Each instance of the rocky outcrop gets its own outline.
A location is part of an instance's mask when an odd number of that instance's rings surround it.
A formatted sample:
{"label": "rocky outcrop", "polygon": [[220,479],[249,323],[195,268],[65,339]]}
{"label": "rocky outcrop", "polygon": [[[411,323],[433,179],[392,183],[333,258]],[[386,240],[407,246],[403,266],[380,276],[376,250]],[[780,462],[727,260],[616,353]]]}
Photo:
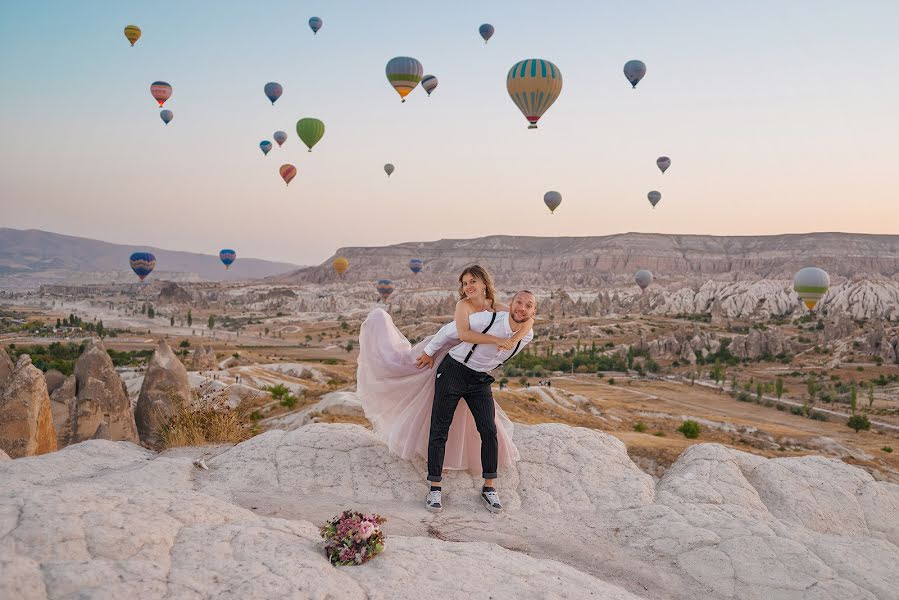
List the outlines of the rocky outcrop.
{"label": "rocky outcrop", "polygon": [[877,321],[872,330],[865,335],[860,345],[860,350],[865,353],[879,358],[886,363],[894,363],[899,362],[899,328],[886,329],[882,321]]}
{"label": "rocky outcrop", "polygon": [[109,439],[138,442],[137,430],[131,404],[112,361],[103,344],[99,340],[91,339],[84,351],[75,363],[74,372],[52,395],[54,419],[59,437],[59,445],[63,446],[91,439],[101,424],[107,425]]}
{"label": "rocky outcrop", "polygon": [[162,283],[157,299],[160,304],[169,304],[192,305],[193,299],[190,293],[185,289],[173,281],[167,281]]}
{"label": "rocky outcrop", "polygon": [[6,452],[1,449],[0,450],[0,461],[11,460],[9,456],[6,453]]}
{"label": "rocky outcrop", "polygon": [[159,442],[157,429],[171,417],[179,402],[189,403],[192,399],[186,369],[165,341],[160,340],[146,370],[135,410],[135,418],[140,441],[155,447]]}
{"label": "rocky outcrop", "polygon": [[[229,449],[185,448],[158,455],[129,444],[89,441],[34,460],[0,462],[0,515],[7,515],[0,533],[0,597],[41,598],[74,596],[87,590],[99,597],[218,597],[415,598],[439,580],[441,598],[481,598],[487,572],[492,598],[562,598],[703,600],[777,598],[827,600],[892,598],[899,587],[899,486],[874,480],[868,473],[839,461],[813,456],[767,459],[709,443],[689,447],[657,482],[635,467],[621,442],[598,431],[552,424],[515,427],[514,438],[523,459],[499,474],[498,487],[507,509],[500,518],[485,511],[478,497],[481,479],[465,472],[450,472],[444,482],[444,512],[436,516],[424,510],[424,463],[399,460],[371,432],[357,426],[314,424],[290,432],[270,431]],[[386,552],[360,567],[331,568],[318,548],[317,526],[347,507],[386,515]],[[209,471],[194,468],[193,461],[204,454]]]}
{"label": "rocky outcrop", "polygon": [[51,414],[49,397],[42,372],[33,366],[29,355],[21,355],[9,377],[0,397],[0,448],[12,458],[38,455],[57,450],[57,441]]}
{"label": "rocky outcrop", "polygon": [[7,382],[13,371],[15,366],[4,348],[0,345],[0,392],[1,394]]}
{"label": "rocky outcrop", "polygon": [[47,383],[48,392],[51,396],[60,387],[61,387],[66,380],[66,375],[55,369],[50,369],[44,373],[45,382]]}
{"label": "rocky outcrop", "polygon": [[218,369],[218,365],[215,352],[211,347],[199,346],[193,353],[190,364],[190,370],[195,371],[214,370]]}
{"label": "rocky outcrop", "polygon": [[735,356],[742,359],[755,360],[765,357],[775,357],[779,355],[790,355],[792,351],[792,344],[779,328],[775,327],[762,331],[753,328],[748,335],[738,335],[733,337],[729,347],[730,352]]}

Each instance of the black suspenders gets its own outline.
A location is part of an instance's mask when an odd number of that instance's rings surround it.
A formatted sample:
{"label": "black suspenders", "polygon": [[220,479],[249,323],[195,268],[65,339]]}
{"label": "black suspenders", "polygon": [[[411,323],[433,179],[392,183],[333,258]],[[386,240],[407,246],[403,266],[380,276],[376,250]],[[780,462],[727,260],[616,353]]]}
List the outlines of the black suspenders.
{"label": "black suspenders", "polygon": [[[486,334],[493,325],[495,321],[497,312],[493,312],[490,321],[488,325],[481,333]],[[463,362],[463,364],[467,364],[468,360],[469,360],[478,344],[473,344],[469,352]]]}
{"label": "black suspenders", "polygon": [[[497,368],[515,356],[519,349],[521,345],[521,340],[519,340],[516,345],[511,354],[508,358],[495,368]],[[491,318],[490,322],[486,328],[480,333],[485,334],[490,330],[494,323],[496,318],[496,312],[493,312]],[[478,344],[473,344],[469,352],[462,363],[466,365]]]}

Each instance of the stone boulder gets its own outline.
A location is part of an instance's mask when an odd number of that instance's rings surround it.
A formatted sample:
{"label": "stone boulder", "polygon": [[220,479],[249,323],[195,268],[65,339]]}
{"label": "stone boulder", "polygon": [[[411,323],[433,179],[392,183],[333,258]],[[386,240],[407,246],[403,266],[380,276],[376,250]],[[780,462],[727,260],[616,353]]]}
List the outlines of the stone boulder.
{"label": "stone boulder", "polygon": [[179,402],[190,403],[192,398],[186,368],[164,340],[160,340],[146,370],[135,410],[135,419],[141,441],[152,446],[159,445],[158,428],[172,416]]}
{"label": "stone boulder", "polygon": [[107,424],[109,439],[138,442],[137,431],[130,401],[111,359],[101,341],[92,338],[75,364],[74,373],[52,394],[53,409],[60,447],[92,438],[101,424]]}
{"label": "stone boulder", "polygon": [[51,414],[49,397],[42,371],[33,366],[29,355],[21,355],[8,379],[0,397],[0,449],[4,450],[11,458],[39,455],[57,450],[57,441]]}
{"label": "stone boulder", "polygon": [[210,347],[199,346],[193,353],[190,364],[190,370],[195,371],[216,370],[218,367],[215,351]]}
{"label": "stone boulder", "polygon": [[65,375],[56,369],[50,369],[44,373],[45,382],[47,383],[48,392],[51,396],[67,379]]}
{"label": "stone boulder", "polygon": [[2,461],[11,460],[9,456],[6,453],[6,452],[1,449],[0,450],[0,461]]}

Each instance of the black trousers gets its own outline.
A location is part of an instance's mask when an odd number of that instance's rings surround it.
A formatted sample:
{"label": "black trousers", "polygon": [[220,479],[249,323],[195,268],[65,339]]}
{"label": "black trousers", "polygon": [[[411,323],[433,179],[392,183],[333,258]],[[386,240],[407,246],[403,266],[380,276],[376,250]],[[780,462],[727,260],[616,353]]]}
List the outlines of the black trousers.
{"label": "black trousers", "polygon": [[481,459],[484,480],[497,478],[498,448],[494,403],[490,385],[495,381],[491,375],[473,370],[447,355],[437,368],[435,392],[431,418],[428,452],[428,481],[441,482],[446,442],[454,414],[460,398],[464,398],[474,418],[481,440]]}

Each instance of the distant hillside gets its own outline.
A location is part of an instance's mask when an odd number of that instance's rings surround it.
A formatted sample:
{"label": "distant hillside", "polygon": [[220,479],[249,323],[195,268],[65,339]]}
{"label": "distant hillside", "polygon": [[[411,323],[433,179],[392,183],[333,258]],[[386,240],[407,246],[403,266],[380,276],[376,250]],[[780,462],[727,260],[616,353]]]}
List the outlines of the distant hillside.
{"label": "distant hillside", "polygon": [[101,283],[113,281],[131,282],[135,279],[127,260],[132,252],[142,250],[153,252],[157,259],[157,266],[152,277],[184,281],[230,281],[262,278],[295,270],[298,265],[241,257],[226,271],[217,256],[168,250],[144,246],[129,246],[35,230],[21,230],[0,228],[0,287],[15,288],[47,283]]}
{"label": "distant hillside", "polygon": [[400,279],[413,277],[407,266],[410,258],[424,259],[424,271],[417,276],[419,284],[446,285],[447,277],[455,277],[463,266],[478,262],[490,268],[501,285],[540,285],[591,286],[630,278],[637,269],[651,269],[658,278],[670,280],[705,280],[735,281],[761,279],[791,279],[796,270],[813,264],[825,269],[837,280],[858,277],[875,277],[899,280],[899,235],[877,235],[842,233],[816,233],[761,236],[723,236],[626,233],[599,237],[554,237],[494,236],[465,240],[443,240],[432,242],[411,242],[381,247],[349,247],[340,249],[324,263],[274,278],[279,283],[335,281],[337,277],[329,265],[335,256],[345,256],[351,265],[343,277],[349,281],[373,280],[382,277]]}

